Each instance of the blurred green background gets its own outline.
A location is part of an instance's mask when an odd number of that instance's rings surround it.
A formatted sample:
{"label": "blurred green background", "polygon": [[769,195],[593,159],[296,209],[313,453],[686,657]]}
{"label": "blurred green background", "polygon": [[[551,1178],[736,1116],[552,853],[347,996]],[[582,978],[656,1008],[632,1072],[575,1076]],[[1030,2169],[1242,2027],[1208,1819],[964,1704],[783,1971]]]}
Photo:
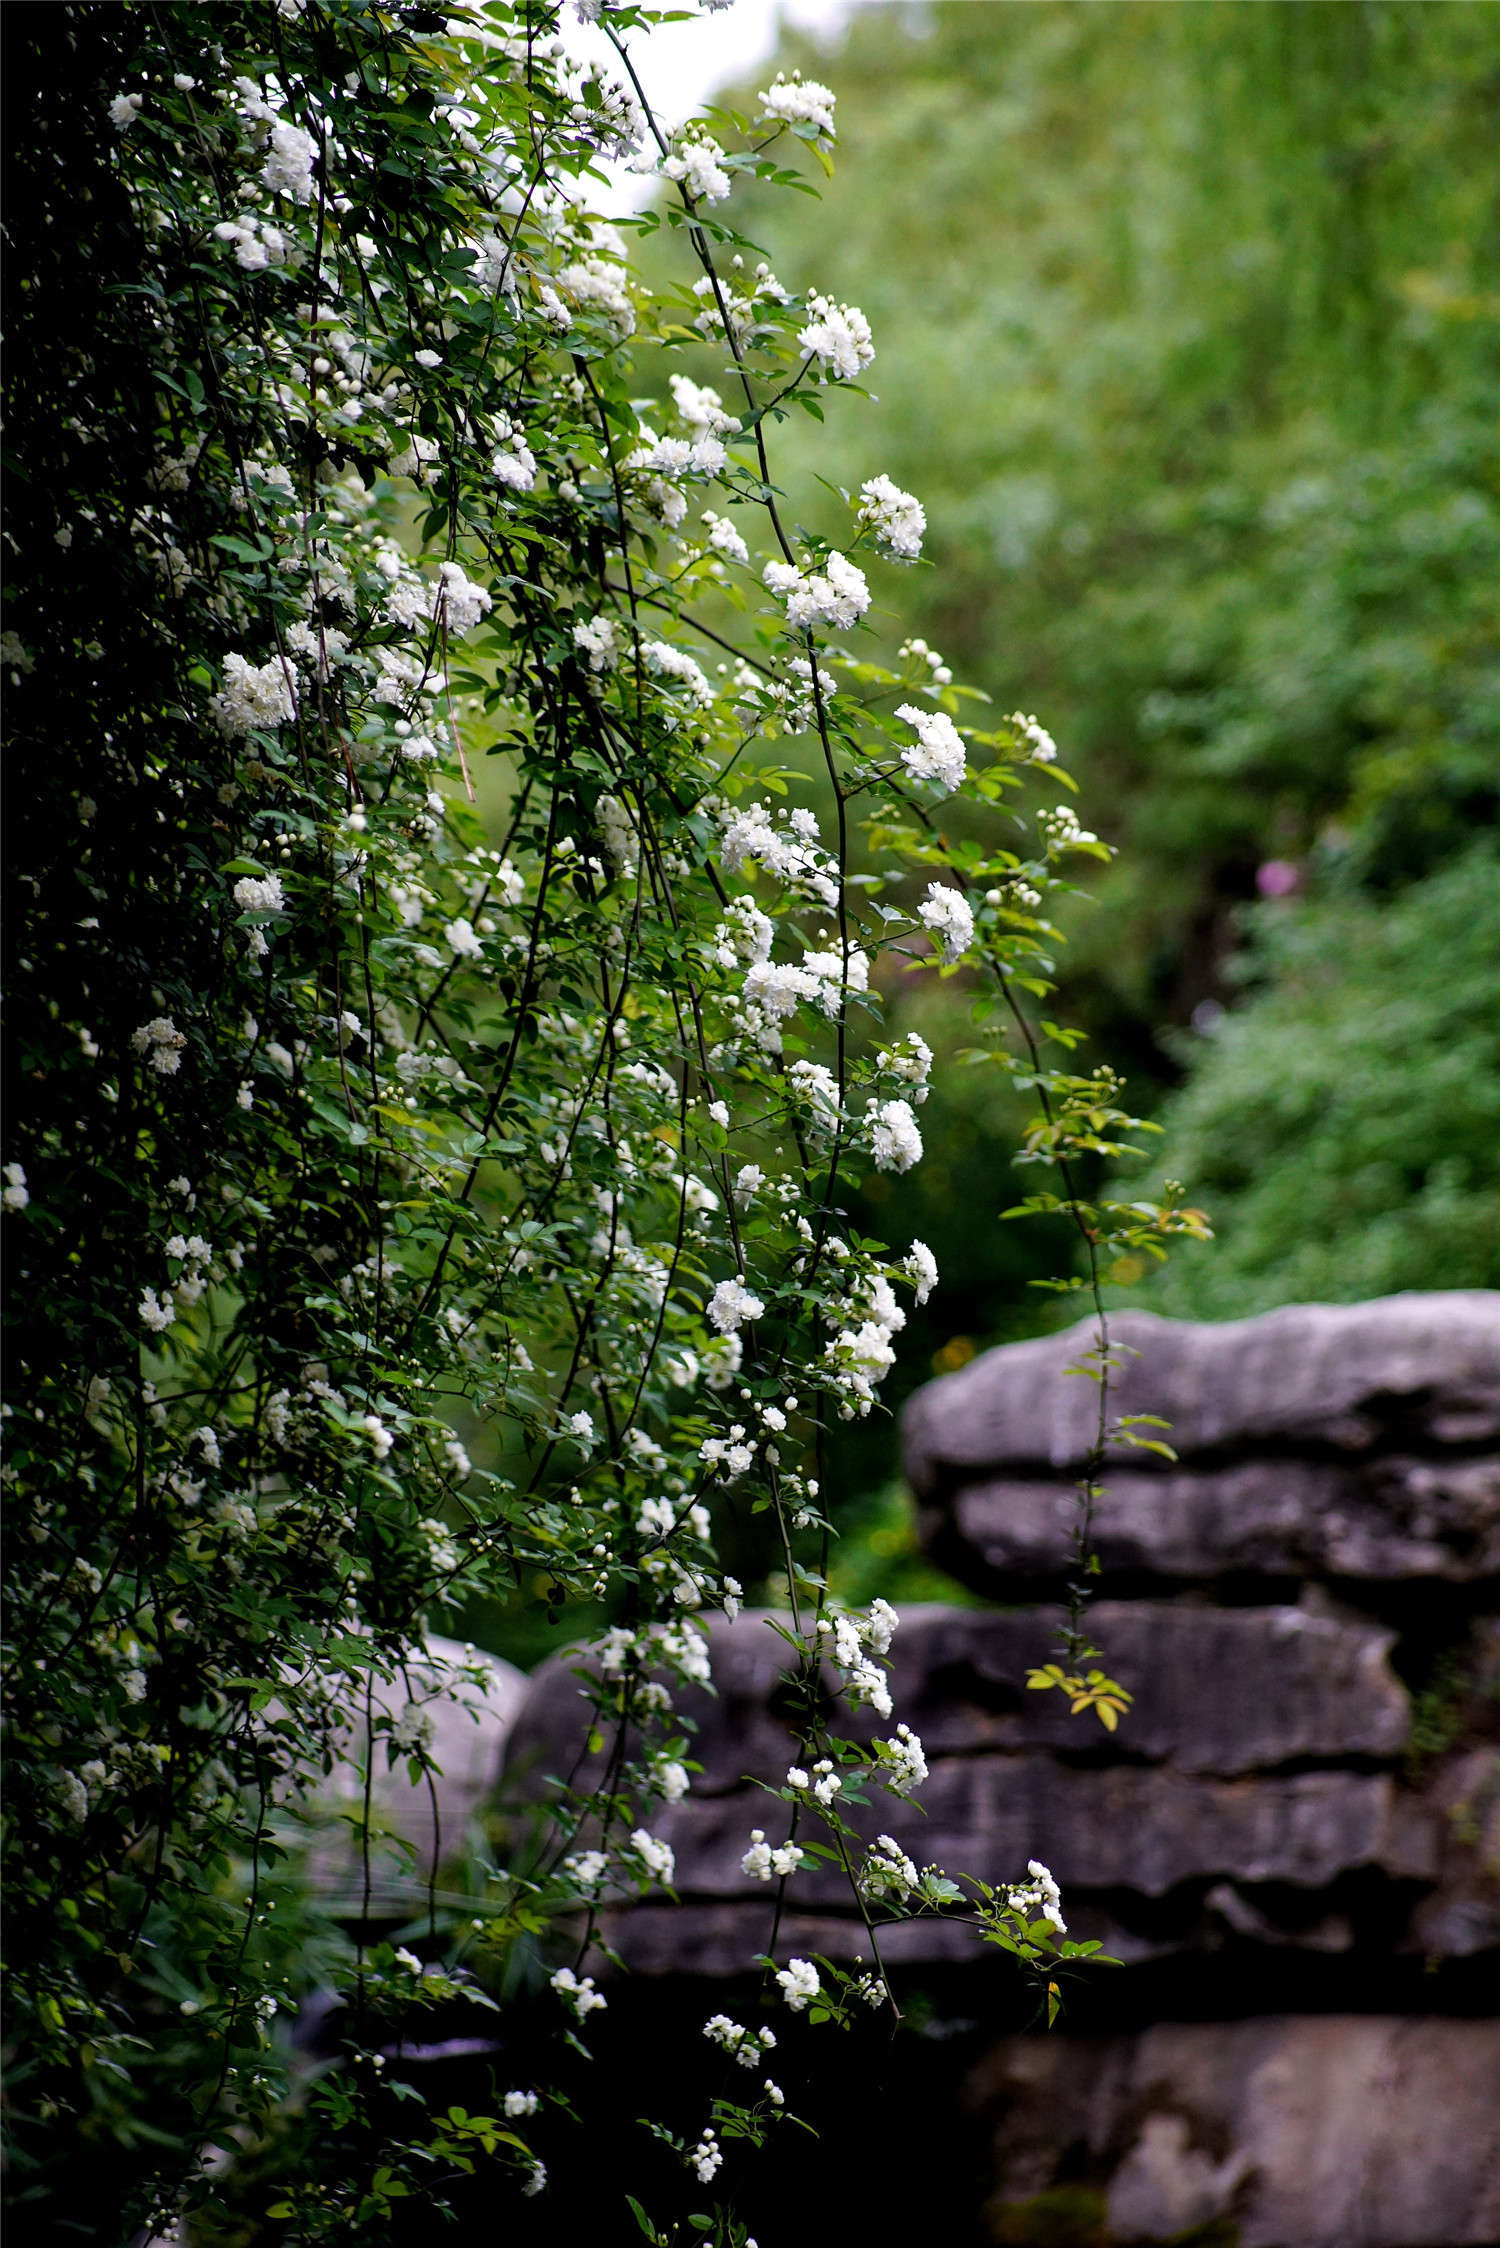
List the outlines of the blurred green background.
{"label": "blurred green background", "polygon": [[[1209,0],[939,0],[855,9],[839,47],[788,39],[777,61],[838,91],[838,171],[821,200],[737,186],[733,215],[787,281],[861,304],[875,330],[874,407],[839,398],[824,428],[798,418],[773,432],[780,482],[796,495],[885,471],[926,503],[930,568],[871,572],[889,644],[918,631],[1002,708],[1036,711],[1082,784],[1082,814],[1121,854],[1068,917],[1061,1006],[1164,1130],[1149,1163],[1209,1209],[1219,1241],[1183,1250],[1162,1279],[1117,1267],[1111,1297],[1187,1316],[1229,1319],[1300,1298],[1350,1300],[1403,1288],[1500,1285],[1500,855],[1500,9],[1480,0],[1358,0],[1222,5]],[[944,1284],[909,1321],[883,1404],[981,1349],[1076,1313],[1028,1286],[1069,1256],[1068,1239],[1002,1224],[1018,1117],[983,1073],[947,1066],[921,1116],[928,1158],[912,1175],[864,1181],[852,1222],[897,1244],[929,1242]],[[846,1596],[953,1592],[917,1558],[886,1412],[842,1432],[828,1479],[847,1526],[837,1570]],[[964,980],[889,986],[886,1019],[950,1050],[968,1042]],[[723,102],[750,111],[774,64]]]}

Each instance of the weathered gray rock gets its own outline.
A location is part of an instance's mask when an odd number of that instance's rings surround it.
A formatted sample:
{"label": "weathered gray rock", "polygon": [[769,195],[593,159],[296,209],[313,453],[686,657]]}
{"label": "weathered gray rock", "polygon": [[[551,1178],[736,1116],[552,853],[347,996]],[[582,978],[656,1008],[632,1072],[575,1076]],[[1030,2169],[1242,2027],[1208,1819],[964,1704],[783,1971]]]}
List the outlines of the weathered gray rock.
{"label": "weathered gray rock", "polygon": [[[1027,1692],[1025,1671],[1050,1659],[1060,1617],[1055,1610],[1008,1614],[930,1606],[908,1610],[895,1642],[892,1687],[897,1709],[922,1737],[932,1770],[916,1807],[882,1792],[858,1821],[869,1833],[890,1832],[913,1857],[998,1882],[1017,1878],[1031,1855],[1050,1864],[1087,1933],[1132,1959],[1198,1946],[1216,1921],[1255,1941],[1329,1952],[1354,1941],[1343,1908],[1288,1904],[1291,1892],[1315,1893],[1359,1872],[1398,1886],[1401,1912],[1433,1893],[1445,1847],[1442,1811],[1399,1783],[1395,1769],[1410,1730],[1407,1695],[1388,1667],[1389,1633],[1362,1622],[1289,1608],[1258,1610],[1141,1602],[1099,1604],[1091,1623],[1137,1698],[1117,1737],[1069,1713],[1062,1696]],[[703,1769],[687,1799],[656,1814],[652,1826],[675,1850],[682,1912],[639,1906],[614,1920],[610,1937],[637,1970],[730,1974],[765,1941],[769,1893],[740,1869],[752,1826],[782,1838],[789,1814],[753,1784],[779,1786],[797,1745],[790,1722],[776,1714],[788,1650],[764,1613],[708,1627],[715,1695],[680,1692],[678,1710],[697,1727],[692,1753]],[[564,1658],[539,1670],[509,1738],[507,1771],[530,1788],[573,1767],[589,1714],[580,1683]],[[800,1943],[847,1957],[865,1941],[837,1875],[801,1872],[788,1897]],[[943,1961],[971,1939],[933,1920],[899,1932],[893,1956]],[[1131,1898],[1148,1905],[1183,1891],[1166,1924],[1132,1926]],[[889,1729],[862,1712],[833,1721],[855,1737]]]}
{"label": "weathered gray rock", "polygon": [[1064,2181],[1078,2199],[1097,2195],[1100,2229],[1119,2245],[1167,2241],[1217,2219],[1232,2225],[1243,2248],[1471,2248],[1500,2239],[1500,2022],[1422,2018],[1281,2015],[1227,2023],[1165,2024],[1139,2035],[1096,2039],[1013,2037],[997,2040],[964,2088],[965,2102],[993,2124],[995,2188],[987,2207],[989,2237],[998,2243],[1042,2239],[1047,2196]]}
{"label": "weathered gray rock", "polygon": [[[1371,1625],[1313,1614],[1296,1607],[1233,1610],[1159,1603],[1098,1603],[1090,1624],[1136,1697],[1118,1744],[1131,1759],[1168,1760],[1183,1772],[1231,1776],[1304,1760],[1391,1759],[1403,1749],[1409,1729],[1409,1700],[1386,1662],[1392,1635]],[[1106,1745],[1096,1720],[1073,1718],[1061,1696],[1026,1691],[1026,1672],[1052,1659],[1061,1619],[1058,1609],[1001,1613],[934,1606],[908,1607],[893,1648],[892,1692],[899,1714],[923,1737],[929,1757],[1045,1749],[1074,1756]],[[787,1649],[764,1615],[750,1611],[731,1626],[717,1619],[708,1627],[716,1697],[701,1691],[678,1694],[678,1709],[697,1726],[695,1799],[738,1789],[747,1776],[779,1782],[795,1743],[791,1727],[774,1713]],[[539,1669],[509,1739],[508,1766],[541,1774],[569,1770],[577,1753],[587,1704],[567,1659]],[[882,1727],[866,1713],[845,1713],[838,1728],[863,1739]]]}
{"label": "weathered gray rock", "polygon": [[[1110,1316],[1110,1338],[1127,1353],[1111,1383],[1112,1414],[1157,1414],[1171,1423],[1170,1441],[1181,1458],[1251,1449],[1355,1455],[1417,1447],[1492,1444],[1500,1435],[1500,1292],[1403,1294],[1360,1305],[1299,1305],[1223,1325],[1179,1323],[1131,1310]],[[1003,1467],[1076,1471],[1094,1443],[1096,1384],[1068,1373],[1093,1345],[1092,1321],[1064,1333],[988,1352],[963,1369],[927,1384],[909,1403],[903,1422],[907,1474],[922,1500]],[[1141,1455],[1118,1447],[1115,1456],[1139,1466]]]}
{"label": "weathered gray rock", "polygon": [[[1429,1460],[1377,1455],[1357,1467],[1299,1458],[1241,1460],[1211,1471],[1111,1466],[1095,1515],[1095,1546],[1105,1584],[1163,1586],[1233,1577],[1394,1585],[1463,1585],[1500,1576],[1500,1458]],[[1055,1480],[987,1475],[921,1510],[922,1543],[948,1571],[994,1597],[1023,1597],[1062,1580],[1069,1569],[1076,1505],[1074,1486]]]}
{"label": "weathered gray rock", "polygon": [[[1274,1883],[1321,1889],[1352,1868],[1373,1867],[1396,1878],[1431,1882],[1437,1875],[1437,1845],[1429,1824],[1399,1799],[1390,1775],[1325,1772],[1224,1781],[1193,1778],[1158,1767],[1123,1765],[1080,1771],[1038,1756],[941,1759],[921,1792],[922,1809],[884,1795],[855,1821],[870,1834],[888,1832],[921,1864],[932,1862],[993,1882],[1019,1879],[1030,1856],[1049,1864],[1066,1893],[1125,1890],[1146,1898],[1160,1898],[1181,1884],[1236,1876],[1250,1886]],[[752,1824],[782,1840],[787,1810],[749,1791],[696,1804],[690,1798],[659,1813],[654,1828],[677,1852],[677,1888],[696,1897],[752,1896],[758,1888],[739,1871]],[[836,1869],[797,1875],[798,1903],[838,1908],[848,1892]]]}
{"label": "weathered gray rock", "polygon": [[[424,1895],[439,1865],[463,1845],[471,1823],[499,1783],[508,1731],[527,1690],[526,1676],[510,1664],[437,1636],[428,1636],[428,1662],[411,1664],[406,1680],[376,1688],[374,1715],[397,1717],[411,1699],[431,1727],[430,1753],[440,1770],[413,1785],[405,1759],[390,1765],[385,1740],[377,1737],[370,1779],[371,1833],[367,1898],[364,1857],[354,1820],[362,1820],[365,1789],[364,1741],[350,1734],[343,1758],[302,1813],[312,1832],[304,1873],[311,1887],[340,1910],[403,1914]],[[482,1666],[481,1684],[448,1686],[455,1666]]]}

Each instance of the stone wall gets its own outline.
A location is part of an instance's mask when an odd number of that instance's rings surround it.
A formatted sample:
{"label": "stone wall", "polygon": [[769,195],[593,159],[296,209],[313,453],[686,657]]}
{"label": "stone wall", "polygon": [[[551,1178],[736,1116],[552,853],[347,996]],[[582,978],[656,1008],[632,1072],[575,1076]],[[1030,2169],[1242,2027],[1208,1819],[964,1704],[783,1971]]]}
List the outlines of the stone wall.
{"label": "stone wall", "polygon": [[[894,1648],[896,1710],[922,1735],[932,1769],[919,1812],[886,1797],[870,1819],[916,1857],[1004,1881],[1041,1856],[1063,1884],[1072,1934],[1099,1936],[1124,1967],[1096,1974],[1063,2033],[1007,2035],[1004,1989],[976,1974],[968,1935],[934,1920],[895,1932],[889,1953],[926,1992],[934,2064],[950,2068],[953,2127],[984,2147],[979,2240],[1096,2243],[1197,2238],[1272,2248],[1423,2248],[1500,2240],[1500,1622],[1500,1296],[1466,1293],[1292,1309],[1217,1328],[1119,1314],[1112,1333],[1129,1351],[1114,1410],[1168,1419],[1177,1462],[1119,1449],[1099,1514],[1100,1594],[1090,1627],[1136,1702],[1117,1736],[1022,1684],[1054,1644],[1078,1470],[1090,1445],[1094,1385],[1070,1374],[1088,1330],[999,1349],[920,1391],[905,1413],[904,1453],[929,1552],[987,1598],[1037,1607],[908,1610]],[[768,1895],[739,1871],[749,1829],[779,1813],[751,1781],[780,1781],[792,1739],[777,1711],[783,1647],[763,1615],[712,1627],[715,1697],[684,1698],[704,1773],[655,1823],[677,1851],[680,1907],[644,1904],[617,1918],[609,1934],[635,1975],[682,1985],[733,1973],[770,1938]],[[514,1785],[572,1762],[583,1704],[564,1664],[538,1672],[509,1740]],[[777,1950],[851,1957],[868,1947],[837,1880],[813,1873],[792,1882]]]}

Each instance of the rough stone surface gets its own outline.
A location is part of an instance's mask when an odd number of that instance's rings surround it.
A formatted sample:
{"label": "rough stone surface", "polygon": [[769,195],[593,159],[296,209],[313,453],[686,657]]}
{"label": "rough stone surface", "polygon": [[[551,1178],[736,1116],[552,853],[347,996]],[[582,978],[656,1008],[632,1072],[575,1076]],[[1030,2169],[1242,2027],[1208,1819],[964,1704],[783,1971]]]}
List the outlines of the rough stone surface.
{"label": "rough stone surface", "polygon": [[[1111,1408],[1169,1419],[1177,1463],[1122,1449],[1109,1466],[1096,1524],[1103,1591],[1088,1626],[1135,1701],[1115,1736],[1024,1680],[1055,1652],[1058,1610],[907,1609],[893,1648],[891,1722],[842,1708],[826,1675],[831,1729],[861,1738],[903,1719],[921,1736],[931,1771],[916,1808],[882,1791],[854,1817],[865,1834],[890,1833],[917,1862],[1004,1883],[1039,1856],[1061,1881],[1071,1935],[1099,1939],[1124,1968],[1087,1978],[1088,2034],[1013,2036],[964,2017],[1007,2003],[976,1968],[973,1933],[951,1920],[916,1920],[882,1934],[885,1961],[946,2000],[957,2045],[930,2049],[994,2148],[984,2234],[1000,2248],[1197,2241],[1208,2248],[1468,2248],[1500,2241],[1500,2024],[1470,2017],[1500,1985],[1500,1621],[1490,1614],[1500,1571],[1500,1295],[1469,1293],[1295,1309],[1212,1329],[1123,1314],[1111,1326],[1132,1350]],[[797,1747],[781,1685],[787,1650],[763,1614],[709,1627],[716,1694],[678,1693],[701,1769],[686,1800],[653,1814],[652,1827],[675,1848],[679,1905],[659,1896],[609,1916],[606,1935],[638,1978],[659,1978],[711,2013],[719,1985],[773,1941],[778,1957],[861,1958],[871,1943],[843,1883],[821,1870],[794,1876],[783,1907],[740,1867],[752,1826],[783,1839],[790,1811],[774,1794]],[[1091,1340],[1088,1330],[999,1350],[920,1391],[905,1413],[906,1454],[928,1552],[977,1589],[1001,1600],[1056,1598],[1069,1564],[1076,1474],[1092,1438],[1093,1385],[1066,1375]],[[588,1710],[564,1662],[538,1672],[510,1737],[509,1784],[523,1794],[574,1767]]]}
{"label": "rough stone surface", "polygon": [[[1298,1581],[1336,1580],[1420,1587],[1469,1584],[1500,1577],[1500,1459],[1489,1457],[1416,1458],[1377,1453],[1355,1465],[1296,1457],[1241,1459],[1217,1469],[1111,1467],[1097,1511],[1095,1543],[1105,1584],[1122,1588],[1238,1577]],[[920,1515],[924,1546],[955,1576],[994,1597],[1024,1597],[1060,1582],[1068,1570],[1076,1502],[1072,1484],[1009,1473],[949,1488]]]}
{"label": "rough stone surface", "polygon": [[995,2188],[987,2209],[989,2236],[999,2243],[1058,2237],[1038,2228],[1059,2185],[1100,2195],[1109,2239],[1120,2244],[1172,2241],[1216,2220],[1233,2225],[1240,2248],[1468,2248],[1500,2239],[1500,2022],[1378,2016],[1280,2016],[1223,2023],[1166,2024],[1134,2036],[1093,2039],[1012,2037],[998,2040],[964,2086],[966,2102],[993,2124]]}
{"label": "rough stone surface", "polygon": [[[1171,1760],[1179,1771],[1233,1776],[1309,1759],[1392,1758],[1405,1746],[1410,1724],[1409,1699],[1387,1664],[1391,1633],[1362,1622],[1331,1618],[1288,1606],[1259,1611],[1111,1601],[1092,1610],[1092,1627],[1136,1696],[1122,1740],[1133,1759]],[[1052,1608],[1007,1614],[933,1606],[907,1608],[893,1650],[892,1692],[899,1714],[923,1737],[929,1757],[1044,1749],[1073,1754],[1098,1744],[1058,1695],[1027,1692],[1025,1673],[1050,1661],[1062,1616]],[[699,1728],[693,1751],[705,1769],[693,1784],[696,1799],[739,1788],[747,1775],[780,1781],[794,1738],[772,1707],[786,1659],[785,1642],[752,1610],[731,1627],[716,1619],[709,1632],[715,1693],[680,1693],[677,1708]],[[568,1661],[556,1660],[537,1672],[507,1750],[511,1765],[560,1772],[576,1756],[584,1700]],[[845,1729],[856,1738],[880,1730],[879,1721],[850,1712]]]}
{"label": "rough stone surface", "polygon": [[[432,1665],[413,1664],[409,1674],[409,1696],[421,1704],[434,1729],[430,1753],[441,1770],[413,1786],[404,1759],[389,1767],[383,1741],[377,1741],[371,1793],[372,1830],[370,1912],[405,1911],[438,1864],[463,1844],[467,1830],[499,1783],[509,1727],[527,1692],[526,1675],[498,1658],[480,1655],[444,1637],[428,1636]],[[364,1781],[361,1745],[350,1739],[345,1756],[307,1809],[316,1831],[308,1852],[307,1877],[313,1887],[341,1907],[365,1909],[364,1857],[347,1814],[362,1812]],[[477,1660],[485,1666],[483,1690],[465,1688],[457,1700],[437,1690],[452,1666]],[[376,1688],[375,1714],[398,1716],[409,1697],[405,1684]]]}
{"label": "rough stone surface", "polygon": [[[1360,1305],[1301,1305],[1222,1325],[1180,1323],[1129,1310],[1110,1319],[1111,1339],[1129,1352],[1112,1382],[1112,1412],[1157,1415],[1171,1423],[1170,1441],[1180,1457],[1256,1448],[1352,1455],[1434,1446],[1493,1445],[1500,1437],[1500,1292],[1403,1294]],[[1066,1472],[1086,1459],[1094,1437],[1095,1385],[1068,1373],[1093,1343],[1091,1321],[1061,1334],[1001,1348],[925,1386],[908,1405],[904,1419],[906,1469],[923,1499],[1004,1463]],[[1117,1447],[1115,1456],[1138,1463],[1141,1456]]]}

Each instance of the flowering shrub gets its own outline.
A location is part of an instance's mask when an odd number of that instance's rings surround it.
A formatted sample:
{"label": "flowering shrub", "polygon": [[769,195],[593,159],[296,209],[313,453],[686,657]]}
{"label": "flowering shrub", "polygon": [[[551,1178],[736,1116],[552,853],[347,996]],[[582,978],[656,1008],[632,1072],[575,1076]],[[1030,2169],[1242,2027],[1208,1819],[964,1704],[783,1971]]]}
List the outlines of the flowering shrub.
{"label": "flowering shrub", "polygon": [[[630,72],[573,63],[546,0],[440,15],[349,0],[215,6],[33,11],[12,200],[31,231],[12,256],[11,549],[3,644],[12,715],[11,877],[23,914],[12,966],[5,1204],[13,1332],[8,1464],[13,1564],[7,1679],[15,2190],[62,2210],[91,2148],[132,2220],[205,2219],[224,2191],[225,2145],[254,2148],[286,2099],[292,2056],[276,2025],[314,1971],[347,2001],[344,2063],[298,2092],[315,2125],[279,2179],[278,2238],[373,2240],[414,2190],[431,2206],[482,2163],[502,2192],[539,2193],[569,2119],[544,2086],[497,2091],[495,2117],[404,2112],[383,2094],[380,2025],[444,2004],[490,2008],[516,1946],[545,1943],[560,2042],[602,2008],[600,1913],[674,1878],[652,1814],[692,1784],[673,1688],[709,1677],[701,1615],[743,1598],[716,1556],[716,1525],[745,1511],[771,1517],[785,1561],[788,1670],[808,1714],[779,1819],[747,1836],[746,1873],[783,1886],[819,1857],[842,1866],[867,1923],[872,1972],[766,1957],[766,2023],[708,2022],[725,2084],[681,2160],[704,2187],[783,2122],[783,2091],[742,2081],[781,2040],[889,2003],[879,1929],[916,1912],[964,1913],[1047,1986],[1072,1946],[1046,1869],[994,1890],[863,1842],[847,1808],[920,1788],[926,1759],[904,1723],[865,1751],[828,1729],[815,1679],[889,1719],[890,1608],[835,1612],[818,1459],[829,1418],[870,1412],[905,1314],[939,1283],[929,1250],[850,1237],[839,1199],[851,1166],[917,1164],[931,1056],[919,1038],[881,1045],[879,987],[893,959],[972,980],[981,1056],[1037,1099],[1023,1158],[1052,1175],[1023,1208],[1072,1212],[1096,1261],[1196,1222],[1175,1207],[1080,1202],[1071,1166],[1122,1145],[1116,1084],[1044,1062],[1070,1035],[1023,1012],[1048,986],[1048,899],[1099,845],[1070,812],[1052,742],[1034,718],[986,719],[923,644],[878,660],[870,575],[920,552],[922,507],[877,473],[851,499],[838,548],[797,528],[768,455],[776,419],[854,381],[876,348],[860,309],[781,284],[730,227],[734,180],[833,141],[830,90],[778,80],[756,119],[659,134]],[[374,1773],[434,1766],[412,1666],[444,1610],[542,1580],[554,1610],[607,1608],[588,1674],[608,1770],[602,1787],[560,1796],[546,1853],[440,1913],[433,1867],[411,1870],[411,1925],[400,1949],[299,1917],[277,1872],[322,1777],[356,1740],[366,1908]],[[592,206],[598,157],[630,153],[660,175],[683,285],[652,298]],[[816,743],[822,805],[786,802],[779,744]],[[939,807],[958,792],[990,814],[991,840],[949,842]],[[723,360],[722,391],[673,364],[693,338]],[[624,6],[602,19],[617,39],[650,17]],[[703,2225],[742,2242],[727,2201]],[[1106,1434],[1108,1338],[1094,1354]]]}

